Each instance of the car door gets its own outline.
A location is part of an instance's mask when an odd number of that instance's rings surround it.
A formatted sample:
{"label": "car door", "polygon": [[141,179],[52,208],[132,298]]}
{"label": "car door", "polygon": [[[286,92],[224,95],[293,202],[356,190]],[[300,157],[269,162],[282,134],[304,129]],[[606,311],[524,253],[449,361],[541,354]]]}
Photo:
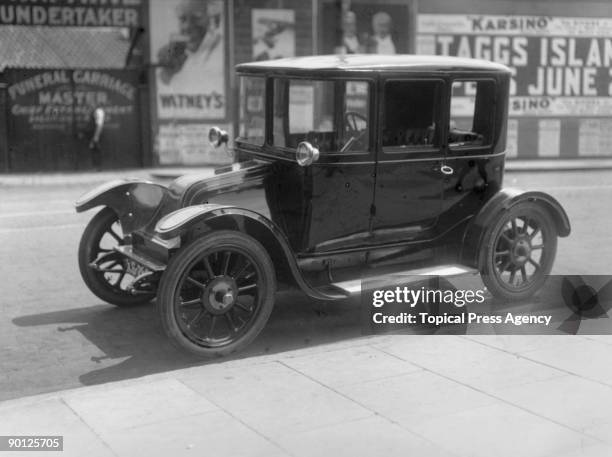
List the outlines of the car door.
{"label": "car door", "polygon": [[447,137],[446,165],[451,172],[448,176],[444,186],[442,208],[443,217],[439,223],[440,230],[447,230],[474,214],[481,208],[485,193],[497,191],[502,180],[503,156],[501,152],[493,155],[494,145],[498,136],[498,112],[499,108],[497,99],[498,83],[493,77],[488,78],[478,75],[462,74],[455,77],[450,85],[449,117]]}
{"label": "car door", "polygon": [[442,190],[445,177],[444,152],[440,139],[441,116],[446,84],[443,79],[404,78],[382,81],[382,97],[379,113],[380,121],[378,131],[380,139],[378,146],[375,191],[372,222],[373,238],[376,244],[410,240],[428,239],[435,230],[442,206]]}
{"label": "car door", "polygon": [[275,192],[283,221],[292,243],[300,253],[329,252],[361,246],[370,235],[371,210],[374,191],[375,153],[372,141],[372,131],[374,83],[366,80],[277,78],[274,83],[273,136],[274,145],[295,153],[300,143],[306,141],[319,151],[318,159],[305,167],[294,164],[283,169],[283,188]]}

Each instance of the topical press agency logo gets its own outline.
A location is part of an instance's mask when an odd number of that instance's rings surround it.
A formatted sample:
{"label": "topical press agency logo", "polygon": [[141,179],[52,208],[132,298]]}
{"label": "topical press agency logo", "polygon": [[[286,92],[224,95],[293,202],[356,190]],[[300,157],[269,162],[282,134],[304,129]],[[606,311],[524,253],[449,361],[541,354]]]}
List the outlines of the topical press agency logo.
{"label": "topical press agency logo", "polygon": [[[364,305],[368,310],[366,331],[375,333],[421,327],[434,326],[439,331],[442,326],[456,334],[463,334],[476,327],[467,326],[488,326],[484,332],[513,334],[521,327],[520,333],[558,333],[577,334],[584,320],[606,318],[612,305],[612,279],[608,277],[555,276],[548,279],[549,289],[530,299],[517,302],[504,302],[495,299],[484,289],[459,289],[445,279],[438,280],[434,288],[431,283],[421,287],[397,286],[370,290],[364,296]],[[601,322],[582,330],[587,332],[610,333],[609,329],[602,329]]]}

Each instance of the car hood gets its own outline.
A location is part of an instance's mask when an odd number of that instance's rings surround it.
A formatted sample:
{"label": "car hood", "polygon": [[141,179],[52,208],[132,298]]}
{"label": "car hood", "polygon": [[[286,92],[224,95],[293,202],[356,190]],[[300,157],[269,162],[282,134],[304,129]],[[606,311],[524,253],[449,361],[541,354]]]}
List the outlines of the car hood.
{"label": "car hood", "polygon": [[213,172],[181,176],[173,182],[168,189],[176,208],[211,203],[236,206],[254,211],[269,218],[270,214],[265,193],[265,182],[270,173],[271,162],[252,161],[237,163],[218,169]]}

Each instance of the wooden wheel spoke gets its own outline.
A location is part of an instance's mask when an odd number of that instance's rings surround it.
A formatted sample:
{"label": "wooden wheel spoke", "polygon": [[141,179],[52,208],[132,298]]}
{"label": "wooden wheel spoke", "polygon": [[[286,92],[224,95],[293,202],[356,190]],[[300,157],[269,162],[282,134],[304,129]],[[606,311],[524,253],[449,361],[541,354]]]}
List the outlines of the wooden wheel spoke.
{"label": "wooden wheel spoke", "polygon": [[535,227],[534,231],[529,235],[529,239],[532,240],[540,233],[540,229],[539,227]]}
{"label": "wooden wheel spoke", "polygon": [[206,289],[206,285],[197,280],[193,278],[188,276],[186,279],[186,281],[202,289]]}
{"label": "wooden wheel spoke", "polygon": [[191,307],[195,305],[200,306],[202,305],[202,302],[200,298],[196,298],[191,300],[181,301],[180,306],[183,307]]}
{"label": "wooden wheel spoke", "polygon": [[542,249],[544,248],[544,245],[542,244],[539,245],[531,246],[531,250]]}
{"label": "wooden wheel spoke", "polygon": [[231,312],[228,312],[224,314],[224,315],[228,324],[229,330],[230,328],[231,333],[235,333],[237,330],[236,325],[235,327],[234,321],[230,313]]}
{"label": "wooden wheel spoke", "polygon": [[[117,280],[113,285],[114,287],[118,287],[120,288],[122,282],[126,274],[126,270],[122,270]],[[118,270],[117,272],[119,272]]]}
{"label": "wooden wheel spoke", "polygon": [[518,234],[518,228],[516,223],[516,219],[513,218],[511,221],[512,231],[515,238]]}
{"label": "wooden wheel spoke", "polygon": [[257,288],[257,284],[255,283],[251,284],[249,284],[238,288],[238,291],[242,293],[243,292],[255,289]]}
{"label": "wooden wheel spoke", "polygon": [[112,227],[110,227],[107,233],[109,233],[118,243],[122,243],[123,241],[122,237],[121,237],[114,231]]}
{"label": "wooden wheel spoke", "polygon": [[207,334],[210,337],[212,337],[215,327],[217,319],[217,316],[213,315],[211,319],[210,327],[209,328]]}
{"label": "wooden wheel spoke", "polygon": [[253,307],[251,306],[247,306],[244,304],[240,302],[236,302],[235,305],[239,308],[250,314],[251,313],[253,312]]}
{"label": "wooden wheel spoke", "polygon": [[526,270],[524,265],[520,267],[521,275],[523,283],[526,283],[528,278],[527,275]]}
{"label": "wooden wheel spoke", "polygon": [[510,276],[509,280],[509,284],[514,285],[514,283],[516,275],[516,270],[512,270]]}
{"label": "wooden wheel spoke", "polygon": [[498,257],[505,256],[510,254],[510,251],[508,250],[504,250],[506,251],[497,251],[495,254],[496,259]]}
{"label": "wooden wheel spoke", "polygon": [[223,264],[222,266],[222,270],[221,274],[225,276],[226,274],[227,276],[230,261],[231,257],[231,251],[226,251],[224,254]]}
{"label": "wooden wheel spoke", "polygon": [[191,328],[192,327],[202,321],[203,318],[205,317],[206,313],[204,309],[203,309],[198,312],[198,313],[193,319],[188,322],[187,326]]}
{"label": "wooden wheel spoke", "polygon": [[209,260],[208,256],[204,256],[202,260],[203,263],[205,267],[207,273],[210,279],[212,279],[216,276],[213,271],[210,263]]}
{"label": "wooden wheel spoke", "polygon": [[233,273],[234,280],[237,280],[241,278],[241,277],[250,265],[250,262],[247,258],[246,261],[239,271],[234,274]]}
{"label": "wooden wheel spoke", "polygon": [[532,264],[534,266],[536,270],[539,270],[540,268],[540,264],[537,262],[532,259],[534,258],[529,257],[528,262]]}

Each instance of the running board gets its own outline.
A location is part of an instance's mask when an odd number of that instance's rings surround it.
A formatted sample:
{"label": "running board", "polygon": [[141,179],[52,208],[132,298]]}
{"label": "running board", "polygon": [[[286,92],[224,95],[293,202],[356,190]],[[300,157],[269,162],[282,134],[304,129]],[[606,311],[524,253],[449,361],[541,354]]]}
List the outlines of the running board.
{"label": "running board", "polygon": [[403,271],[377,276],[363,277],[363,278],[333,283],[330,285],[346,293],[351,295],[360,293],[362,284],[364,282],[376,283],[376,287],[384,287],[414,282],[423,281],[423,276],[446,277],[458,276],[466,274],[478,274],[478,270],[460,265],[442,265],[440,266]]}

